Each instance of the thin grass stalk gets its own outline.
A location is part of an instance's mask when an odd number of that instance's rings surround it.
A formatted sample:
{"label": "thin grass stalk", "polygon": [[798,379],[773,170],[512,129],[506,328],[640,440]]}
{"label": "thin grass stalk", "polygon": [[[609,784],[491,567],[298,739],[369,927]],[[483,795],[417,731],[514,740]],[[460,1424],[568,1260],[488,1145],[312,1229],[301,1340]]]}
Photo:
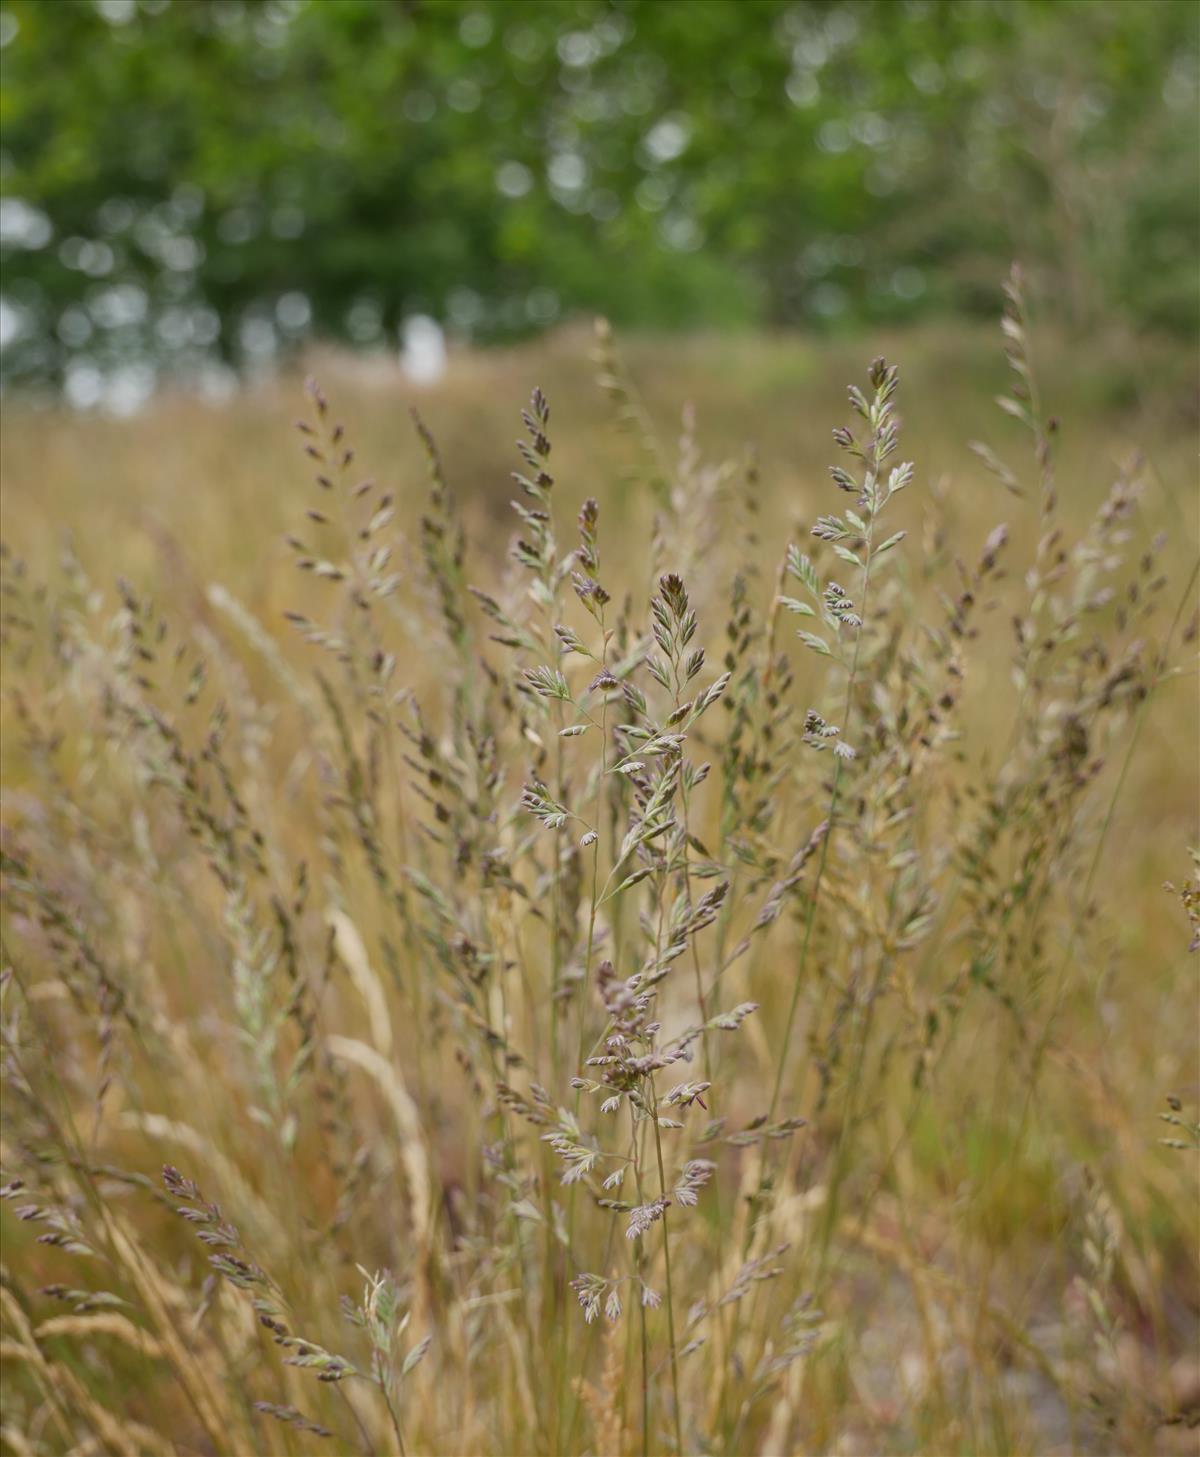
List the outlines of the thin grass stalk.
{"label": "thin grass stalk", "polygon": [[[682,1454],[684,1450],[681,1433],[681,1406],[679,1388],[677,1347],[675,1329],[674,1302],[669,1234],[669,1217],[665,1208],[662,1215],[666,1295],[673,1403],[673,1421],[677,1452]],[[654,1081],[652,1075],[649,1081],[652,1099],[655,1146],[660,1184],[660,1193],[664,1200],[668,1196],[658,1119],[658,1107],[654,1089]]]}

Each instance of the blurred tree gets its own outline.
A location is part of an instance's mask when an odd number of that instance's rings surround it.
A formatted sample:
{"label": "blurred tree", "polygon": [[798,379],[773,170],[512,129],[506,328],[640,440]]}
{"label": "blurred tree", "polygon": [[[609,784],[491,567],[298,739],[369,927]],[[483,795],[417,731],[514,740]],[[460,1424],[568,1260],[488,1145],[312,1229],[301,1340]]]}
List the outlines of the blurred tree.
{"label": "blurred tree", "polygon": [[1194,329],[1196,312],[1198,8],[1185,0],[401,0],[6,0],[0,15],[0,162],[4,369],[10,379],[165,360],[184,370],[212,357],[251,362],[313,331],[369,344],[394,338],[405,316],[427,312],[469,336],[492,338],[539,327],[572,310],[601,310],[630,325],[829,322],[995,306],[995,285],[1013,254],[1040,270],[1075,321],[1116,313],[1145,324]]}

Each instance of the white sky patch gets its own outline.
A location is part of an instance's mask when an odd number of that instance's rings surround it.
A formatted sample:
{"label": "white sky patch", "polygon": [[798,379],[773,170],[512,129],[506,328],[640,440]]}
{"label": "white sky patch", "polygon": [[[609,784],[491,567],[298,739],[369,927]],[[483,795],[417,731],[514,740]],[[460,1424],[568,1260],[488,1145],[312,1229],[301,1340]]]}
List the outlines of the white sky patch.
{"label": "white sky patch", "polygon": [[35,250],[45,247],[53,237],[53,228],[48,217],[38,209],[19,197],[0,198],[0,244]]}

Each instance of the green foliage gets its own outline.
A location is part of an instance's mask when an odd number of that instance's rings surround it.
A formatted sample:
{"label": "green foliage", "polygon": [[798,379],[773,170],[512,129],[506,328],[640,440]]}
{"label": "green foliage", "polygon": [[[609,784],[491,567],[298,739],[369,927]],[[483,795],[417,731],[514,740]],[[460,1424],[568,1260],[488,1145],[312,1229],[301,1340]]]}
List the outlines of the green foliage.
{"label": "green foliage", "polygon": [[427,312],[476,338],[512,336],[581,309],[648,326],[888,320],[937,309],[995,309],[995,282],[1014,255],[1039,269],[1076,323],[1119,312],[1146,324],[1190,328],[1195,316],[1197,8],[1180,0],[834,0],[538,0],[336,0],[9,0],[3,13],[6,367],[11,378],[57,376],[72,358],[111,365],[162,356],[185,368],[213,355],[250,362],[311,331],[368,344],[386,341],[409,314]]}

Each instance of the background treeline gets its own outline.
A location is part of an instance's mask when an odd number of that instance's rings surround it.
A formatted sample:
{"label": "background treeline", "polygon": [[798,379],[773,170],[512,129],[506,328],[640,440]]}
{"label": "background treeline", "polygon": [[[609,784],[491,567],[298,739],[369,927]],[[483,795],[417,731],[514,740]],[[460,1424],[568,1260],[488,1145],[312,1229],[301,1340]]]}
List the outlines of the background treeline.
{"label": "background treeline", "polygon": [[538,0],[8,0],[1,17],[4,367],[9,379],[53,379],[80,356],[104,370],[138,359],[185,369],[215,358],[243,364],[313,332],[366,345],[392,339],[405,316],[426,312],[467,337],[490,340],[536,329],[577,311],[600,311],[629,326],[833,325],[951,311],[991,312],[1009,259],[1021,256],[1074,325],[1116,317],[1138,326],[1191,331],[1197,318],[1197,6],[1177,0]]}

